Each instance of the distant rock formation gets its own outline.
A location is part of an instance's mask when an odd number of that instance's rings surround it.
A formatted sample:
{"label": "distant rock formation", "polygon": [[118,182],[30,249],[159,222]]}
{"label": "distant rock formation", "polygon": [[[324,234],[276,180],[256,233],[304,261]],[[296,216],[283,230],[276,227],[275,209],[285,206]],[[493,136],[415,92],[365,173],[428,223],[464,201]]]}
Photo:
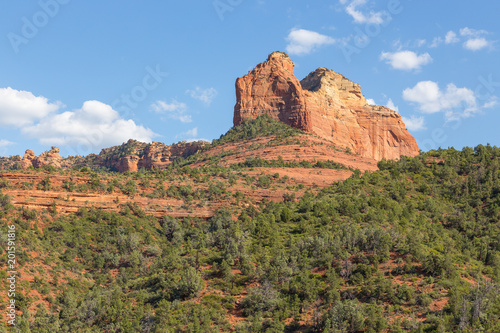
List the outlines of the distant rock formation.
{"label": "distant rock formation", "polygon": [[91,154],[85,157],[77,156],[70,156],[67,158],[61,158],[59,149],[54,147],[37,157],[33,151],[29,149],[25,152],[23,159],[20,162],[21,167],[25,169],[30,167],[39,168],[48,165],[58,168],[70,168],[76,166],[80,167],[82,166],[93,167],[91,166],[104,167],[115,171],[124,172],[128,171],[131,172],[137,171],[142,168],[148,170],[156,168],[163,169],[173,162],[177,157],[187,157],[196,153],[210,143],[204,141],[190,142],[182,142],[168,146],[162,143],[156,142],[150,144],[130,139],[128,142],[121,145],[108,148],[102,150],[99,155]]}
{"label": "distant rock formation", "polygon": [[294,62],[283,52],[273,52],[265,62],[260,64],[246,75],[236,80],[236,90],[237,102],[235,106],[233,123],[236,127],[246,119],[253,119],[261,115],[266,114],[291,126],[332,141],[341,148],[348,149],[355,153],[378,160],[384,159],[399,159],[401,155],[414,156],[419,155],[419,149],[415,139],[410,135],[398,113],[385,107],[369,105],[361,92],[360,86],[334,71],[324,68],[318,68],[300,82],[293,74]]}
{"label": "distant rock formation", "polygon": [[156,168],[162,169],[169,165],[178,157],[187,157],[194,154],[210,143],[202,141],[190,142],[182,142],[168,146],[159,142],[154,142],[149,144],[130,139],[127,143],[125,143],[119,146],[103,149],[96,159],[95,163],[113,170],[124,172],[128,171],[133,172],[143,168],[147,170]]}
{"label": "distant rock formation", "polygon": [[31,167],[40,168],[46,165],[52,166],[58,168],[62,167],[63,160],[59,154],[60,150],[56,147],[51,147],[51,150],[44,152],[40,156],[36,157],[34,152],[30,149],[26,150],[26,151],[21,162],[21,167],[25,169]]}
{"label": "distant rock formation", "polygon": [[26,150],[22,160],[21,161],[21,165],[23,169],[26,169],[33,165],[33,160],[35,157],[35,153],[33,152],[34,151],[29,149],[27,150]]}

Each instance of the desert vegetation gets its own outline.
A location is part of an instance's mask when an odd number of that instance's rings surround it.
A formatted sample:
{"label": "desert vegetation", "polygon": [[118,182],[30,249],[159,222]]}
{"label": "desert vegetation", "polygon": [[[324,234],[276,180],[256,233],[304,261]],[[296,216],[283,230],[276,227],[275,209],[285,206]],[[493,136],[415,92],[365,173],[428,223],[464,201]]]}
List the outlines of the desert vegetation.
{"label": "desert vegetation", "polygon": [[[6,288],[6,225],[16,224],[19,247],[17,256],[20,281],[16,298],[19,309],[19,320],[14,332],[405,332],[500,332],[500,148],[480,145],[474,148],[433,150],[413,158],[378,162],[378,171],[351,171],[349,179],[319,186],[298,184],[290,177],[264,171],[270,168],[350,171],[344,166],[325,162],[313,164],[275,160],[250,160],[226,166],[217,163],[195,166],[198,156],[180,159],[166,169],[123,174],[80,166],[71,170],[48,168],[37,170],[11,170],[0,173],[0,241],[1,289]],[[212,144],[212,149],[231,143],[251,140],[265,133],[270,123],[264,119],[236,128]],[[44,206],[20,204],[13,200],[17,190],[57,195]],[[73,212],[64,209],[76,194],[107,196],[112,199],[108,207],[84,203]],[[269,128],[277,140],[293,139],[296,130]],[[151,200],[170,200],[171,210],[155,207]],[[196,212],[210,210],[207,217]],[[180,210],[186,214],[173,217]]]}

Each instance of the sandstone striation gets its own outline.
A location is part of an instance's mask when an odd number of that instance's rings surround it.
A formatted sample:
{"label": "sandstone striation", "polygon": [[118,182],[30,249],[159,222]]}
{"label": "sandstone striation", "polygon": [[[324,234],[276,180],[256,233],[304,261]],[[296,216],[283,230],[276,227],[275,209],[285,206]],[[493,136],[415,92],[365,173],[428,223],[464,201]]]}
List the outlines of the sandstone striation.
{"label": "sandstone striation", "polygon": [[240,124],[247,118],[253,119],[261,115],[266,114],[291,126],[316,135],[333,142],[336,146],[376,160],[387,159],[399,159],[401,155],[410,156],[418,155],[419,149],[415,139],[410,135],[398,113],[385,107],[369,105],[361,92],[360,86],[334,71],[324,68],[318,68],[300,82],[293,74],[294,64],[286,54],[281,52],[273,52],[265,62],[260,64],[245,76],[237,79],[236,84],[237,102],[235,106],[233,122],[235,126]]}

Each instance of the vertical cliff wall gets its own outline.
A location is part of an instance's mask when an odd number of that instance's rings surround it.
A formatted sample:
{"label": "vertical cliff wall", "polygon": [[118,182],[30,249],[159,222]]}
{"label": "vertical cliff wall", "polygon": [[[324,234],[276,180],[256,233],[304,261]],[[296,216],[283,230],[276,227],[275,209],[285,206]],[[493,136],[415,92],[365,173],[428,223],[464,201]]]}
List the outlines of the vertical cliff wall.
{"label": "vertical cliff wall", "polygon": [[341,148],[348,149],[355,153],[378,160],[384,159],[398,159],[401,155],[416,156],[420,152],[417,143],[407,130],[399,114],[385,107],[369,105],[361,92],[360,86],[334,71],[324,68],[316,69],[300,82],[293,74],[294,64],[286,54],[274,51],[265,62],[260,64],[246,75],[236,80],[237,101],[234,112],[234,126],[238,125],[248,118],[254,118],[266,114],[289,125],[332,141]]}

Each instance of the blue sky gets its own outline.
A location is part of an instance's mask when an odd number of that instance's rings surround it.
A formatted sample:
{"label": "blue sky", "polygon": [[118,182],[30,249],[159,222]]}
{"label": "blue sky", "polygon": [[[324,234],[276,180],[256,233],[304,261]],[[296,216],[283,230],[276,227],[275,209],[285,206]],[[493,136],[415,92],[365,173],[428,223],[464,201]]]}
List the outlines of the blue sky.
{"label": "blue sky", "polygon": [[104,147],[120,144],[129,138],[170,143],[186,140],[217,138],[231,127],[235,101],[234,82],[276,50],[288,52],[295,64],[295,74],[299,80],[318,67],[327,67],[360,84],[364,95],[373,103],[394,108],[401,114],[422,150],[490,144],[500,146],[500,108],[499,23],[500,2],[488,0],[468,1],[363,0],[271,1],[267,0],[153,1],[40,0],[36,1],[5,1],[0,12],[0,156],[22,155],[27,148],[39,154],[54,145],[60,148],[62,155],[97,153]]}

